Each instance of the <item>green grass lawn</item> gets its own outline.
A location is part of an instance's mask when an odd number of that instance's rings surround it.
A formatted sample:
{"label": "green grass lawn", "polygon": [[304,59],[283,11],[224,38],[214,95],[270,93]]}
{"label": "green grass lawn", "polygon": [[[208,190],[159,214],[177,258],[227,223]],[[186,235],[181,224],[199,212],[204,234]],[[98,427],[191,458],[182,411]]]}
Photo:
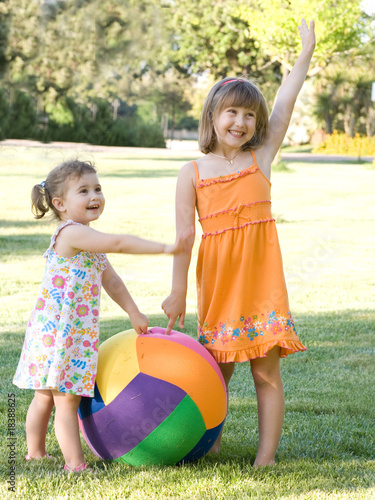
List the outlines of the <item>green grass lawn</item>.
{"label": "green grass lawn", "polygon": [[[30,210],[30,190],[57,163],[76,154],[76,150],[0,146],[0,180],[3,208],[0,218],[0,349],[1,493],[4,498],[40,499],[292,499],[375,499],[375,315],[374,308],[375,286],[374,263],[375,231],[375,205],[373,201],[375,170],[366,164],[305,163],[291,162],[287,169],[273,174],[273,212],[277,219],[291,304],[300,338],[309,349],[281,361],[286,403],[285,423],[275,467],[254,471],[251,466],[257,450],[256,398],[248,363],[238,365],[231,383],[229,410],[220,455],[206,457],[197,463],[176,467],[137,468],[98,460],[83,442],[85,455],[98,471],[97,475],[67,476],[60,471],[64,462],[50,422],[46,449],[58,459],[54,462],[26,463],[25,416],[33,392],[19,389],[11,384],[23,342],[25,327],[39,288],[44,266],[42,255],[54,230],[54,223],[33,220]],[[109,232],[126,232],[166,242],[174,241],[174,192],[178,170],[190,154],[171,151],[103,148],[99,151],[82,151],[79,158],[95,160],[106,198],[106,210],[94,227]],[[160,305],[169,292],[173,258],[166,256],[137,256],[111,255],[111,262],[123,277],[140,308],[149,316],[151,326],[167,326]],[[101,342],[114,333],[130,328],[130,321],[103,292],[101,311]],[[16,401],[16,493],[6,491],[9,469],[8,396],[14,392]],[[185,333],[195,337],[195,265],[200,233],[198,229],[190,275]]]}

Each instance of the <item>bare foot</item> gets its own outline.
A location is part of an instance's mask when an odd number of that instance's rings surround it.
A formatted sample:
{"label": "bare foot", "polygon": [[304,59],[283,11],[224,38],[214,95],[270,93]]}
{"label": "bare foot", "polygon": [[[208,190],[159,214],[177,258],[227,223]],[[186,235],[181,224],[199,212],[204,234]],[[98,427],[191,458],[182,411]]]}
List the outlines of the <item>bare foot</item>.
{"label": "bare foot", "polygon": [[275,460],[259,460],[259,461],[256,459],[253,465],[254,470],[255,469],[268,466],[274,466],[275,464]]}
{"label": "bare foot", "polygon": [[209,451],[209,453],[218,454],[220,451],[220,443],[218,443],[216,442]]}

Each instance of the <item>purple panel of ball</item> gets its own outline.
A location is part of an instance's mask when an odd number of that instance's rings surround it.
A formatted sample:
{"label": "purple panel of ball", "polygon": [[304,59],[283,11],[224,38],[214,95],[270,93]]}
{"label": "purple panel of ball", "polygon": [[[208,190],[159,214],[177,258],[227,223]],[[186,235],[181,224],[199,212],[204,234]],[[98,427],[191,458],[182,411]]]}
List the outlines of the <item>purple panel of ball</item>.
{"label": "purple panel of ball", "polygon": [[173,412],[186,395],[184,391],[168,382],[139,373],[111,403],[100,411],[88,416],[82,420],[82,425],[87,442],[91,449],[100,457],[104,459],[115,459],[124,455],[137,445],[147,436],[165,419]]}
{"label": "purple panel of ball", "polygon": [[192,450],[182,459],[175,465],[178,465],[184,463],[188,463],[199,459],[205,456],[209,451],[215,442],[219,435],[224,424],[224,420],[220,425],[214,428],[207,430],[200,440]]}
{"label": "purple panel of ball", "polygon": [[199,409],[192,399],[187,395],[168,417],[164,421],[159,424],[157,428],[128,453],[116,460],[124,462],[135,466],[163,464],[164,465],[173,465],[180,461],[200,440],[206,431],[206,426]]}
{"label": "purple panel of ball", "polygon": [[88,416],[101,410],[105,405],[99,392],[97,385],[95,383],[94,392],[94,397],[92,398],[86,397],[82,397],[78,412],[79,417],[81,420]]}

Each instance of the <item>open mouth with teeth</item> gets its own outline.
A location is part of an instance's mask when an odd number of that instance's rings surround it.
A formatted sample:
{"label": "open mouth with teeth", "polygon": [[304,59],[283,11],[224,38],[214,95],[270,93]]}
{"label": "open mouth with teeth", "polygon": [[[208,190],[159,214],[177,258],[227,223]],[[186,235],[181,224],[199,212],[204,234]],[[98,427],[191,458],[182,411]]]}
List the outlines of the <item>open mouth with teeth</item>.
{"label": "open mouth with teeth", "polygon": [[88,210],[92,210],[99,209],[99,205],[91,205],[93,206],[89,206],[88,209]]}
{"label": "open mouth with teeth", "polygon": [[233,136],[238,137],[242,137],[244,134],[244,132],[234,131],[236,130],[230,130],[230,132]]}

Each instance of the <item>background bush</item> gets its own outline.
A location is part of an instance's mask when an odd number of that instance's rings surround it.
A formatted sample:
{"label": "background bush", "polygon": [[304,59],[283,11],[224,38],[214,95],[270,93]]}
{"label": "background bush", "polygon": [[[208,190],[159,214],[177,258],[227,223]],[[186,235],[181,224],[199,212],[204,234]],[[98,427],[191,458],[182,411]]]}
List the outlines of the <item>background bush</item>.
{"label": "background bush", "polygon": [[100,145],[160,148],[165,148],[165,142],[161,128],[156,123],[149,123],[138,115],[136,106],[128,106],[125,102],[121,102],[116,119],[113,114],[113,109],[109,102],[103,99],[98,99],[88,104],[80,104],[69,98],[62,99],[56,104],[47,105],[43,112],[38,112],[35,100],[27,93],[17,90],[12,97],[8,96],[4,89],[0,89],[0,139],[24,138],[49,142],[53,141],[68,142],[81,142]]}

